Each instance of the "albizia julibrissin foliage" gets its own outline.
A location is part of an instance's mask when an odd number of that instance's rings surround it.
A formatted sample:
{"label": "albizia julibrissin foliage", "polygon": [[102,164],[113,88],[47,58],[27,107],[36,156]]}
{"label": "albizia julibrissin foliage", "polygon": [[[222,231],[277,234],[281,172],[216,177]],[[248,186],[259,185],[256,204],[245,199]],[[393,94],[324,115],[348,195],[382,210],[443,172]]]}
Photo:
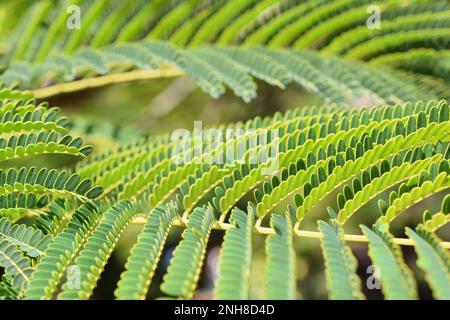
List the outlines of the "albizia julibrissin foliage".
{"label": "albizia julibrissin foliage", "polygon": [[[248,299],[253,275],[254,235],[265,235],[264,297],[270,299],[297,299],[297,239],[308,237],[320,239],[329,296],[333,299],[365,299],[350,242],[368,242],[368,254],[380,277],[382,291],[386,299],[419,299],[411,263],[403,258],[401,246],[413,246],[417,254],[416,264],[422,271],[435,299],[450,299],[450,259],[444,229],[450,219],[450,161],[449,54],[449,1],[382,1],[375,9],[369,0],[302,1],[274,0],[154,1],[116,0],[38,1],[31,3],[19,0],[0,4],[0,163],[0,265],[2,269],[0,297],[7,299],[90,299],[119,240],[130,224],[144,224],[132,248],[114,294],[119,299],[146,299],[170,232],[184,229],[159,289],[170,298],[194,298],[204,264],[210,236],[221,229],[225,234],[220,253],[214,296],[221,299]],[[123,82],[187,75],[203,90],[216,99],[228,89],[247,102],[257,97],[256,79],[281,88],[294,83],[317,95],[325,104],[321,107],[308,107],[215,128],[224,138],[228,129],[245,133],[217,141],[189,137],[183,151],[169,133],[144,137],[92,154],[93,148],[74,135],[67,118],[57,109],[40,100],[58,94]],[[432,197],[441,203],[424,211],[421,222],[412,217],[403,232],[398,232],[399,216]],[[68,5],[74,5],[84,13],[79,29],[67,28]],[[318,219],[316,230],[306,230],[305,223],[327,198],[327,208]],[[77,163],[73,168],[52,168],[49,158],[69,159]],[[367,28],[370,9],[382,16],[382,28]],[[356,215],[365,218],[357,235],[349,232]],[[378,212],[363,212],[364,205],[378,201]],[[269,133],[263,144],[252,144],[263,133]],[[229,154],[237,155],[229,161],[223,161]],[[76,19],[76,10],[71,12],[70,19]]]}
{"label": "albizia julibrissin foliage", "polygon": [[[0,171],[1,190],[0,251],[0,264],[5,270],[2,280],[2,296],[10,298],[49,299],[86,299],[91,296],[106,264],[123,232],[130,223],[143,223],[144,227],[131,251],[115,293],[119,299],[140,299],[145,298],[169,233],[177,226],[185,228],[160,288],[169,297],[193,298],[203,265],[208,239],[215,229],[226,230],[220,254],[219,273],[214,292],[217,298],[247,298],[252,269],[252,238],[256,232],[266,235],[265,295],[269,298],[296,298],[296,284],[294,238],[306,236],[320,237],[325,261],[328,288],[331,298],[363,298],[360,281],[355,272],[357,263],[345,240],[369,241],[369,257],[382,271],[382,290],[387,298],[417,298],[415,280],[403,259],[399,245],[414,245],[418,255],[417,265],[423,270],[436,298],[449,298],[448,244],[435,235],[450,219],[450,197],[443,197],[440,212],[426,211],[422,222],[414,229],[406,228],[407,238],[394,238],[388,226],[409,208],[434,195],[447,192],[450,185],[450,133],[449,106],[445,101],[432,101],[354,110],[333,106],[296,109],[264,119],[256,118],[243,123],[225,126],[219,130],[246,129],[246,134],[212,146],[213,141],[202,140],[202,161],[178,162],[172,157],[179,141],[172,141],[170,135],[152,136],[81,160],[74,170],[27,167]],[[57,110],[35,102],[28,94],[4,88],[2,92],[2,132],[10,138],[2,138],[1,161],[25,157],[41,157],[47,154],[68,155],[85,158],[90,147],[82,147],[81,141],[67,136],[61,137],[66,119],[58,117]],[[373,217],[373,227],[361,226],[361,235],[345,234],[345,226],[364,204],[388,192],[388,201],[379,200],[379,217]],[[318,232],[305,231],[301,226],[304,219],[328,194],[339,191],[334,208],[329,207],[330,222],[318,221]],[[264,130],[280,134],[228,163],[205,161],[211,157],[219,159],[241,145],[246,145]],[[13,222],[31,216],[34,221],[30,227]],[[276,147],[278,151],[275,157],[264,157],[268,148]],[[74,286],[71,279],[74,269],[79,276],[79,286]],[[240,199],[250,200],[247,206],[239,209]],[[256,155],[258,161],[248,162],[250,154]],[[187,149],[177,156],[188,155],[193,150]]]}
{"label": "albizia julibrissin foliage", "polygon": [[360,99],[367,105],[436,99],[448,99],[450,7],[449,1],[416,0],[412,1],[392,0],[381,1],[376,4],[369,0],[326,0],[308,1],[286,0],[189,0],[185,1],[87,0],[46,0],[30,3],[25,0],[17,0],[0,5],[0,61],[6,68],[0,77],[0,81],[9,85],[19,85],[24,89],[38,89],[34,95],[38,98],[119,82],[177,76],[185,74],[195,80],[204,91],[216,98],[225,92],[225,85],[247,102],[256,96],[256,86],[253,77],[283,88],[292,81],[319,95],[327,104],[331,102],[352,105]]}

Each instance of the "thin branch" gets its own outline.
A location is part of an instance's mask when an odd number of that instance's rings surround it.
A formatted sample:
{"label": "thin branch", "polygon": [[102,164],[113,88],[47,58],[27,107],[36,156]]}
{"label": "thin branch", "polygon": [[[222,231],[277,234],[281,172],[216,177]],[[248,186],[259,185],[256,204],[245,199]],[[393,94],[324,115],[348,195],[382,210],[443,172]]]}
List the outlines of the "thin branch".
{"label": "thin branch", "polygon": [[147,80],[168,77],[177,77],[185,74],[181,70],[174,68],[163,68],[155,70],[140,70],[121,73],[111,74],[64,83],[57,84],[43,88],[32,90],[33,94],[35,98],[40,99],[46,98],[60,94],[74,92],[90,88],[95,88],[105,86],[112,84],[122,83],[141,80]]}
{"label": "thin branch", "polygon": [[[293,230],[294,234],[299,237],[311,238],[320,239],[323,235],[317,231],[297,230]],[[344,240],[350,242],[361,242],[368,243],[368,238],[364,235],[344,234]],[[277,233],[273,228],[263,227],[255,224],[255,230],[261,234],[272,235]],[[414,246],[414,242],[408,238],[393,238],[393,242],[399,245],[406,246]],[[213,229],[218,230],[227,230],[235,227],[234,225],[227,223],[217,222],[213,225]],[[140,217],[133,220],[132,224],[145,224],[147,220],[143,217]],[[186,225],[187,221],[178,219],[174,225],[183,227]],[[447,249],[450,249],[450,242],[440,242],[441,246]]]}

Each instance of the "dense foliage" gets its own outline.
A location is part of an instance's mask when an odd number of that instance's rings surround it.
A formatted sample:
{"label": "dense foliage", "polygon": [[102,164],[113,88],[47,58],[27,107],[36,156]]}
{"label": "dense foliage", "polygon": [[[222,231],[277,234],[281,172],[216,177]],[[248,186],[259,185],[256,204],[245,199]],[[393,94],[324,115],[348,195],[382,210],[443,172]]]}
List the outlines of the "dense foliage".
{"label": "dense foliage", "polygon": [[[143,225],[129,255],[114,292],[117,299],[146,299],[171,234],[182,228],[182,234],[159,287],[165,297],[193,299],[205,266],[209,240],[215,233],[224,232],[213,296],[219,299],[249,299],[250,295],[255,238],[265,237],[264,297],[270,299],[297,299],[297,239],[320,238],[329,299],[364,299],[365,295],[350,242],[367,242],[369,258],[377,269],[383,295],[388,299],[416,299],[420,297],[412,264],[404,259],[403,246],[414,246],[418,263],[435,299],[450,299],[450,263],[448,229],[450,218],[450,87],[450,5],[448,1],[380,1],[381,28],[368,28],[370,0],[303,1],[284,0],[183,1],[47,0],[33,2],[12,0],[0,6],[0,258],[0,297],[7,299],[90,299],[120,239],[130,225]],[[171,133],[156,135],[136,134],[125,142],[117,140],[100,152],[82,142],[75,125],[46,101],[56,95],[119,83],[188,76],[206,93],[217,99],[229,89],[246,103],[258,97],[257,84],[265,83],[283,89],[294,84],[321,98],[323,106],[292,108],[287,111],[212,128],[224,138],[229,130],[243,133],[218,141],[189,135],[182,149]],[[421,209],[422,221],[393,228],[409,210],[430,198],[439,201],[440,210]],[[69,29],[67,23],[71,4],[83,12],[80,29]],[[318,207],[322,214],[311,231],[307,221]],[[367,214],[366,205],[377,200],[378,213]],[[85,131],[83,138],[95,140],[92,133]],[[252,144],[265,134],[264,144]],[[53,165],[56,158],[66,165]],[[322,203],[332,197],[332,205]]]}

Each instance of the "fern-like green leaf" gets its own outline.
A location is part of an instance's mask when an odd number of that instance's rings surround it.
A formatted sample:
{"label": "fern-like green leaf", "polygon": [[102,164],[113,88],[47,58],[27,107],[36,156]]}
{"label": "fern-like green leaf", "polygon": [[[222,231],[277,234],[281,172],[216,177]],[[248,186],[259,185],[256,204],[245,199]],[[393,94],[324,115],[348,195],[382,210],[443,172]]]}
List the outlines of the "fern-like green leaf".
{"label": "fern-like green leaf", "polygon": [[74,265],[80,269],[80,287],[78,288],[68,281],[63,284],[61,293],[58,296],[59,299],[88,299],[92,293],[101,274],[120,236],[123,232],[125,228],[131,221],[136,216],[143,213],[144,208],[139,204],[128,201],[123,201],[118,203],[106,211],[102,219],[87,240],[84,247],[74,261]]}
{"label": "fern-like green leaf", "polygon": [[440,248],[439,242],[436,237],[424,230],[419,230],[417,234],[411,228],[406,228],[406,234],[415,242],[415,249],[418,255],[418,259],[417,262],[420,268],[425,271],[425,276],[432,289],[434,298],[450,300],[450,257],[447,251],[441,247]]}
{"label": "fern-like green leaf", "polygon": [[249,283],[251,264],[252,242],[253,221],[254,217],[253,209],[250,205],[247,213],[236,208],[231,212],[230,221],[234,227],[226,231],[220,254],[220,259],[218,273],[219,274],[215,286],[215,298],[228,300],[233,299],[243,300],[248,299]]}
{"label": "fern-like green leaf", "polygon": [[271,227],[275,230],[276,234],[268,236],[266,240],[266,264],[265,275],[266,299],[295,299],[296,295],[296,279],[295,256],[293,245],[293,238],[291,221],[289,216],[274,214],[271,217]]}
{"label": "fern-like green leaf", "polygon": [[395,300],[402,299],[413,299],[417,298],[416,287],[412,274],[404,262],[399,246],[392,242],[392,237],[388,232],[383,230],[382,226],[376,226],[373,231],[362,225],[360,227],[369,240],[369,255],[380,274],[383,292],[386,298]]}
{"label": "fern-like green leaf", "polygon": [[12,278],[12,284],[17,288],[21,290],[27,287],[29,283],[31,274],[32,274],[33,270],[30,259],[25,256],[19,249],[17,246],[6,240],[2,239],[0,242],[0,266],[5,269],[5,274]]}
{"label": "fern-like green leaf", "polygon": [[319,221],[318,225],[322,235],[321,244],[325,261],[327,284],[329,291],[330,299],[360,299],[365,298],[361,292],[361,282],[356,273],[357,263],[350,249],[345,243],[343,237],[343,233],[337,223],[333,221],[329,224],[323,221]]}
{"label": "fern-like green leaf", "polygon": [[206,251],[206,246],[214,219],[212,208],[196,208],[191,214],[186,228],[182,235],[183,239],[174,251],[172,260],[169,266],[163,282],[161,286],[161,290],[168,295],[186,298],[192,298],[194,295]]}
{"label": "fern-like green leaf", "polygon": [[167,237],[174,221],[177,217],[176,207],[170,204],[159,206],[152,210],[148,216],[148,222],[146,223],[142,232],[139,236],[138,241],[132,249],[126,264],[126,271],[122,274],[116,290],[115,294],[118,299],[145,299],[150,283],[152,279],[164,246]]}
{"label": "fern-like green leaf", "polygon": [[33,300],[40,299],[50,299],[54,298],[68,269],[73,262],[74,259],[85,245],[89,237],[97,226],[102,216],[102,210],[88,202],[79,208],[73,215],[66,228],[65,228],[53,238],[51,243],[49,244],[45,253],[36,267],[31,279],[30,284],[25,293],[25,298]]}
{"label": "fern-like green leaf", "polygon": [[0,219],[0,238],[8,241],[17,246],[28,255],[33,258],[39,257],[43,255],[46,248],[51,240],[51,238],[49,235],[45,235],[39,230],[32,227],[28,227],[22,224],[12,224],[5,218]]}

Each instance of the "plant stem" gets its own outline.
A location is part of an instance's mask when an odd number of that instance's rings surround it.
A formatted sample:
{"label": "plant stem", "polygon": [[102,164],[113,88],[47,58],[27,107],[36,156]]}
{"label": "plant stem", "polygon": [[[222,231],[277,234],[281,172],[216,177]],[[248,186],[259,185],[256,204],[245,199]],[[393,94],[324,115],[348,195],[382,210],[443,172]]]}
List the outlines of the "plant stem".
{"label": "plant stem", "polygon": [[[319,231],[314,231],[300,230],[294,229],[294,234],[299,237],[320,239],[322,235]],[[368,238],[364,235],[344,234],[344,240],[350,242],[368,242]],[[414,246],[414,242],[408,238],[393,238],[393,242],[399,245],[406,246]],[[268,235],[272,234],[276,234],[276,231],[272,228],[255,225],[255,228],[258,233]],[[213,229],[218,230],[227,230],[235,227],[234,225],[217,221],[213,226]],[[132,222],[135,224],[142,224],[146,222],[146,219],[142,217],[138,217]],[[177,220],[174,225],[181,226],[185,226],[188,221],[182,220]],[[445,249],[450,249],[450,242],[445,242],[439,242]]]}
{"label": "plant stem", "polygon": [[130,81],[145,80],[167,77],[175,77],[183,75],[184,73],[178,69],[174,68],[162,68],[155,70],[144,70],[132,71],[89,78],[79,80],[66,83],[62,83],[38,89],[32,91],[35,98],[42,99],[60,94],[78,91],[90,88],[95,88],[117,83],[132,82]]}

